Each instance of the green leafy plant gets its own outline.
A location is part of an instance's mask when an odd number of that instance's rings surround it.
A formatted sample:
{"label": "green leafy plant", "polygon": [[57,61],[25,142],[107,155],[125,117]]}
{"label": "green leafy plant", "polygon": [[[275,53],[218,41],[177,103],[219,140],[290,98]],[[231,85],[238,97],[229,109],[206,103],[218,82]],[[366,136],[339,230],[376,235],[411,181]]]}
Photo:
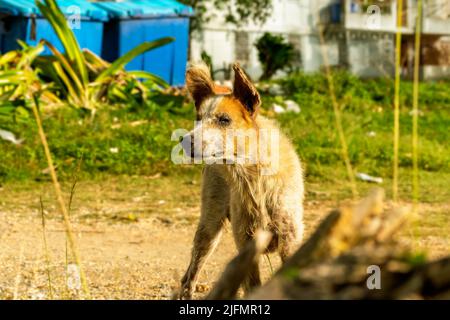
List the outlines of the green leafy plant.
{"label": "green leafy plant", "polygon": [[[66,19],[54,0],[46,0],[36,2],[43,15],[49,22],[62,43],[65,53],[60,52],[50,41],[43,40],[36,46],[30,46],[19,40],[22,49],[8,52],[0,56],[0,117],[27,115],[30,108],[31,92],[35,93],[46,106],[68,104],[74,107],[89,110],[94,110],[104,104],[121,104],[140,105],[145,104],[149,94],[169,86],[161,77],[145,71],[131,71],[127,73],[124,69],[125,65],[139,55],[151,50],[172,42],[173,38],[164,38],[150,42],[145,42],[139,45],[112,63],[107,62],[88,50],[81,50],[76,38],[67,23]],[[41,56],[45,45],[49,48],[53,55]]]}
{"label": "green leafy plant", "polygon": [[264,33],[264,35],[257,41],[255,45],[258,51],[258,57],[263,67],[263,73],[260,80],[267,80],[271,78],[277,71],[289,68],[292,66],[292,62],[295,56],[295,51],[293,45],[285,41],[282,36],[273,35],[269,33]]}
{"label": "green leafy plant", "polygon": [[213,65],[212,58],[204,49],[201,53],[201,60],[208,66],[211,71],[211,75],[213,78],[214,81],[214,73],[212,71]]}
{"label": "green leafy plant", "polygon": [[132,101],[138,98],[142,100],[149,89],[149,86],[143,86],[138,79],[145,79],[147,83],[162,87],[168,86],[166,82],[157,76],[144,71],[125,72],[123,68],[129,62],[139,55],[172,42],[173,38],[168,37],[140,44],[112,63],[108,63],[93,53],[81,50],[74,34],[68,25],[64,15],[54,0],[44,0],[44,2],[37,1],[37,5],[43,15],[50,23],[65,49],[64,55],[53,45],[44,39],[44,44],[49,48],[54,56],[44,57],[38,60],[38,66],[44,69],[52,82],[59,86],[61,96],[73,106],[92,110],[96,109],[99,105],[115,99],[119,101]]}
{"label": "green leafy plant", "polygon": [[201,60],[209,67],[211,74],[212,79],[215,80],[217,74],[221,73],[223,74],[223,78],[228,79],[230,78],[231,73],[232,69],[232,65],[228,63],[228,65],[224,63],[224,66],[221,68],[214,68],[212,58],[207,52],[203,50],[201,53]]}
{"label": "green leafy plant", "polygon": [[34,61],[44,49],[42,43],[35,47],[31,46],[19,41],[22,48],[19,50],[8,52],[0,57],[0,117],[7,117],[14,116],[18,121],[28,117],[28,112],[30,108],[30,103],[29,96],[30,91],[39,92],[40,99],[48,105],[61,103],[60,99],[51,91],[52,84],[41,82],[39,76],[41,71],[32,67]]}

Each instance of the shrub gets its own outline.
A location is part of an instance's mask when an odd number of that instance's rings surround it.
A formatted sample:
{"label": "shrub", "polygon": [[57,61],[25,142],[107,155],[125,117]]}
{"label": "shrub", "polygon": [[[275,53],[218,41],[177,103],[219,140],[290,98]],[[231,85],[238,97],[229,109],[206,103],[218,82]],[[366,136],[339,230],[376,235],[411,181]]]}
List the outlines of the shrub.
{"label": "shrub", "polygon": [[271,33],[265,33],[256,43],[255,45],[258,51],[258,57],[263,67],[263,73],[260,80],[267,80],[271,78],[278,70],[282,70],[291,67],[295,55],[295,51],[293,45],[285,41],[283,37],[270,34]]}

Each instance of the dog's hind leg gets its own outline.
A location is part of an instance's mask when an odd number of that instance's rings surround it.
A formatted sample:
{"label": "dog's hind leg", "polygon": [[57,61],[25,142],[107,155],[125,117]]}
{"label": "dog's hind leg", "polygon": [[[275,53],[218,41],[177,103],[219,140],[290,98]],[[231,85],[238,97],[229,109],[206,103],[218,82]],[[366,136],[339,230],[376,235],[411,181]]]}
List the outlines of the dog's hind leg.
{"label": "dog's hind leg", "polygon": [[[252,261],[247,270],[248,273],[243,284],[243,289],[246,294],[256,287],[262,286],[261,285],[261,281],[259,263],[259,259],[258,257],[257,261]],[[247,237],[244,241],[243,238],[238,246],[238,249],[240,252],[248,241],[250,241],[253,239],[251,237]],[[242,247],[240,244],[243,244]]]}
{"label": "dog's hind leg", "polygon": [[279,255],[283,263],[296,251],[301,241],[303,234],[303,225],[301,219],[298,215],[291,216],[287,213],[281,212],[275,221],[278,233],[278,249]]}
{"label": "dog's hind leg", "polygon": [[219,241],[223,225],[227,219],[229,211],[229,190],[227,185],[223,179],[209,169],[204,171],[202,198],[202,210],[199,224],[195,235],[194,240],[190,264],[184,276],[181,281],[181,289],[179,298],[184,299],[191,299],[193,293],[195,288],[199,273],[208,257],[213,251]]}
{"label": "dog's hind leg", "polygon": [[[232,195],[230,215],[231,217],[231,222],[234,238],[237,248],[240,251],[244,249],[248,242],[252,240],[256,231],[259,229],[263,230],[263,225],[258,217],[254,216],[243,209],[242,202],[238,197]],[[258,261],[254,261],[249,266],[247,275],[243,285],[243,288],[246,293],[250,292],[252,289],[261,285],[261,281],[259,265],[259,258]]]}
{"label": "dog's hind leg", "polygon": [[245,293],[249,293],[253,288],[261,286],[261,281],[259,265],[259,258],[258,261],[254,262],[251,266],[249,272],[249,274],[244,283],[244,289]]}

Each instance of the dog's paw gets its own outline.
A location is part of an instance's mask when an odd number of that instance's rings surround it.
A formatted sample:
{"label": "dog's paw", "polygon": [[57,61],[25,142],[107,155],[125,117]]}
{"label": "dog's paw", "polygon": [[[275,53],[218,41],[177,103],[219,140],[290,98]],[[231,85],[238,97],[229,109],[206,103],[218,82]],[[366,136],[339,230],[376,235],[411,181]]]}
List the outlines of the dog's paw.
{"label": "dog's paw", "polygon": [[181,287],[181,288],[175,291],[172,295],[172,300],[192,300],[192,290],[188,288],[185,288]]}

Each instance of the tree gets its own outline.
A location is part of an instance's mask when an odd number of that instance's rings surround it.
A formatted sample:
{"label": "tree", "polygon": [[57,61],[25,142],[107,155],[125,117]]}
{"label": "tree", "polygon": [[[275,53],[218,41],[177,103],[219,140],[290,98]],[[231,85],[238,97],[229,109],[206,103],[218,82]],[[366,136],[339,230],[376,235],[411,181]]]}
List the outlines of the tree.
{"label": "tree", "polygon": [[190,6],[194,9],[195,13],[194,17],[191,20],[191,25],[190,32],[201,31],[204,24],[208,22],[213,18],[215,18],[214,13],[207,9],[211,5],[218,10],[224,12],[225,22],[240,26],[251,21],[258,23],[264,23],[270,15],[272,10],[272,0],[178,0],[182,3]]}

